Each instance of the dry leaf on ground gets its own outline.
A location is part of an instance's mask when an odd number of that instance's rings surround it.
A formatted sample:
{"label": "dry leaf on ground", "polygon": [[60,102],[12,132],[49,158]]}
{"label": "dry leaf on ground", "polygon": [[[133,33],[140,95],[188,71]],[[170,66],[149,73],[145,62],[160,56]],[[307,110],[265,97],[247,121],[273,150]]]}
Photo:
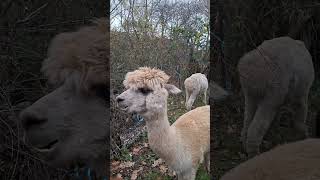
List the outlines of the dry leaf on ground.
{"label": "dry leaf on ground", "polygon": [[161,164],[159,168],[161,173],[165,174],[167,172],[168,168],[166,166],[162,165]]}
{"label": "dry leaf on ground", "polygon": [[153,162],[152,167],[155,167],[163,163],[163,161],[160,157],[158,160],[154,161],[154,164]]}
{"label": "dry leaf on ground", "polygon": [[121,169],[128,168],[134,166],[135,162],[125,161],[127,162],[123,162],[117,167]]}
{"label": "dry leaf on ground", "polygon": [[122,175],[121,174],[117,174],[117,176],[109,178],[111,179],[109,180],[123,180]]}
{"label": "dry leaf on ground", "polygon": [[119,167],[120,161],[112,161],[111,166],[111,171],[114,171],[118,169]]}
{"label": "dry leaf on ground", "polygon": [[176,175],[175,171],[174,171],[170,169],[168,169],[168,175],[171,177],[177,176]]}
{"label": "dry leaf on ground", "polygon": [[134,147],[132,150],[132,154],[135,155],[139,155],[139,153],[142,148],[143,147]]}
{"label": "dry leaf on ground", "polygon": [[136,180],[138,176],[138,173],[143,170],[143,167],[141,167],[137,170],[134,170],[131,176],[131,180]]}

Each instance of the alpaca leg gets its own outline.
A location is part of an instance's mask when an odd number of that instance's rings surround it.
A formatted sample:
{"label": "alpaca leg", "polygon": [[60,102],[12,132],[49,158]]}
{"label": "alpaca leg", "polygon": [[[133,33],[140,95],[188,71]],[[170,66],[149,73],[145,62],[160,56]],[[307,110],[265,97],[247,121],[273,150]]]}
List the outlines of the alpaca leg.
{"label": "alpaca leg", "polygon": [[255,99],[247,95],[246,97],[245,95],[245,111],[244,116],[243,127],[241,133],[240,141],[242,142],[243,146],[244,149],[245,147],[246,140],[247,136],[247,133],[249,126],[253,119],[257,108],[257,104]]}
{"label": "alpaca leg", "polygon": [[210,152],[207,152],[205,155],[204,159],[205,161],[204,160],[206,170],[208,173],[209,175],[210,173]]}
{"label": "alpaca leg", "polygon": [[203,102],[206,106],[207,104],[207,89],[205,89],[204,92],[204,97]]}
{"label": "alpaca leg", "polygon": [[196,176],[197,168],[193,168],[193,169],[186,171],[182,173],[178,174],[178,180],[195,180]]}
{"label": "alpaca leg", "polygon": [[189,91],[186,89],[186,96],[185,105],[187,108],[187,104],[188,100],[190,97]]}
{"label": "alpaca leg", "polygon": [[194,91],[193,91],[188,100],[187,104],[186,108],[187,106],[187,110],[191,110],[193,104],[198,94],[198,92]]}
{"label": "alpaca leg", "polygon": [[304,137],[308,137],[308,128],[305,122],[307,117],[308,107],[308,95],[307,95],[300,98],[294,103],[295,111],[295,116],[294,125],[295,129],[302,133],[303,133]]}
{"label": "alpaca leg", "polygon": [[284,96],[277,97],[270,94],[272,96],[266,96],[263,101],[259,104],[253,120],[248,129],[247,135],[246,146],[246,150],[248,154],[249,158],[255,155],[260,152],[259,151],[260,145],[267,131],[273,120],[279,106],[282,104]]}

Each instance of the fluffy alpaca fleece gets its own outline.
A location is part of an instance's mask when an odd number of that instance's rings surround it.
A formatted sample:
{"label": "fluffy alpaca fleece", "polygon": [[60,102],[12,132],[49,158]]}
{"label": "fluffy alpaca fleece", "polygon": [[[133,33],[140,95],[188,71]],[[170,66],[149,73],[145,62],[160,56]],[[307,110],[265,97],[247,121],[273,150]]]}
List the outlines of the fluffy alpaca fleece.
{"label": "fluffy alpaca fleece", "polygon": [[143,67],[135,71],[127,73],[126,77],[123,83],[126,86],[127,90],[119,95],[117,98],[119,105],[130,113],[137,112],[145,118],[148,132],[148,139],[151,149],[161,157],[169,166],[171,168],[176,171],[179,180],[183,179],[190,180],[194,180],[199,164],[206,160],[207,169],[209,166],[209,146],[210,142],[209,138],[210,120],[210,106],[205,106],[197,108],[181,116],[170,126],[167,114],[167,101],[168,93],[178,94],[181,91],[173,85],[167,83],[169,76],[160,70]]}
{"label": "fluffy alpaca fleece", "polygon": [[108,123],[109,115],[107,109],[106,97],[108,97],[109,83],[109,24],[106,18],[94,20],[93,25],[83,27],[74,32],[68,32],[59,34],[54,37],[49,45],[47,57],[42,64],[42,71],[48,78],[49,82],[55,85],[56,89],[39,99],[30,106],[21,112],[20,119],[24,129],[25,142],[38,152],[39,156],[52,166],[59,168],[69,169],[77,164],[81,164],[92,169],[98,177],[106,176],[106,156],[107,140],[109,136]]}
{"label": "fluffy alpaca fleece", "polygon": [[190,110],[195,100],[199,94],[199,93],[203,93],[204,95],[203,99],[203,103],[207,104],[206,95],[208,87],[208,81],[205,75],[200,73],[197,73],[193,74],[184,81],[184,83],[186,94],[186,104],[185,104],[187,109]]}
{"label": "fluffy alpaca fleece", "polygon": [[238,67],[241,85],[245,98],[245,110],[243,128],[241,134],[241,139],[249,156],[253,156],[259,153],[259,147],[280,106],[285,103],[290,103],[294,109],[294,125],[297,130],[307,136],[307,127],[305,123],[308,109],[308,97],[309,91],[314,79],[314,69],[312,59],[310,54],[306,48],[303,42],[287,37],[280,37],[273,39],[264,41],[262,44],[242,57],[239,62]]}
{"label": "fluffy alpaca fleece", "polygon": [[243,163],[226,173],[220,180],[320,180],[320,139],[305,139],[307,140],[300,141],[279,146],[267,152],[261,154]]}
{"label": "fluffy alpaca fleece", "polygon": [[139,69],[132,72],[128,72],[126,75],[125,79],[123,82],[124,86],[128,89],[129,88],[133,88],[135,89],[142,88],[146,87],[150,89],[155,90],[160,87],[159,86],[159,85],[162,86],[167,83],[170,77],[165,73],[155,68],[151,69],[147,67],[140,67]]}
{"label": "fluffy alpaca fleece", "polygon": [[108,84],[109,78],[109,60],[108,56],[109,38],[108,34],[109,29],[109,25],[106,18],[101,18],[93,21],[94,25],[81,28],[75,32],[68,32],[62,33],[54,37],[48,50],[48,58],[43,61],[42,67],[42,71],[47,77],[50,82],[58,86],[69,80],[79,89],[87,91],[89,87],[95,84]]}

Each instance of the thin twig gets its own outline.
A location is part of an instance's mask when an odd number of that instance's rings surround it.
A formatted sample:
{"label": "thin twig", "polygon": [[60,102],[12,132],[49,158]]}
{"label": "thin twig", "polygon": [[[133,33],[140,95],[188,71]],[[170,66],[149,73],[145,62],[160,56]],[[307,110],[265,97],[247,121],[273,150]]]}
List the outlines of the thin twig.
{"label": "thin twig", "polygon": [[38,13],[48,5],[48,3],[43,4],[41,7],[40,7],[34,11],[30,13],[27,17],[22,20],[18,20],[17,23],[23,23],[30,20]]}

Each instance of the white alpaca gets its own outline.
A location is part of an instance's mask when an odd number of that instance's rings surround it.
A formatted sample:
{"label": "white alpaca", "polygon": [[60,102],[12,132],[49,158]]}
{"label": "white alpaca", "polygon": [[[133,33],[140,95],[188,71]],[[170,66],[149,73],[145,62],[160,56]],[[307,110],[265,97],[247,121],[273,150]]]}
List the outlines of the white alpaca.
{"label": "white alpaca", "polygon": [[305,139],[307,140],[300,141],[279,146],[267,152],[261,154],[239,165],[225,174],[220,180],[320,180],[320,139]]}
{"label": "white alpaca", "polygon": [[297,130],[303,133],[307,136],[307,127],[305,123],[308,109],[308,97],[309,91],[314,79],[314,71],[312,59],[310,54],[306,48],[303,42],[286,37],[277,38],[265,41],[259,46],[242,57],[239,62],[238,69],[240,76],[240,82],[245,98],[245,110],[243,128],[241,134],[241,139],[246,150],[249,156],[255,156],[259,151],[259,147],[263,138],[268,130],[280,106],[286,102],[291,102],[293,108],[295,113],[294,117],[294,125]]}
{"label": "white alpaca", "polygon": [[200,73],[197,73],[193,74],[184,81],[184,83],[186,94],[186,103],[185,103],[187,110],[190,110],[195,100],[200,93],[202,93],[204,94],[203,101],[204,104],[207,104],[206,96],[207,97],[208,81],[205,75]]}
{"label": "white alpaca", "polygon": [[162,71],[145,67],[132,72],[127,73],[126,77],[123,83],[127,89],[116,98],[120,107],[130,113],[137,112],[145,118],[148,134],[148,139],[151,149],[161,157],[177,174],[179,180],[191,180],[195,179],[196,173],[200,163],[202,163],[205,159],[207,168],[209,171],[209,155],[210,135],[209,131],[210,127],[210,106],[202,106],[186,113],[179,118],[170,126],[167,114],[167,103],[168,93],[178,94],[182,91],[173,85],[167,83],[169,76]]}

